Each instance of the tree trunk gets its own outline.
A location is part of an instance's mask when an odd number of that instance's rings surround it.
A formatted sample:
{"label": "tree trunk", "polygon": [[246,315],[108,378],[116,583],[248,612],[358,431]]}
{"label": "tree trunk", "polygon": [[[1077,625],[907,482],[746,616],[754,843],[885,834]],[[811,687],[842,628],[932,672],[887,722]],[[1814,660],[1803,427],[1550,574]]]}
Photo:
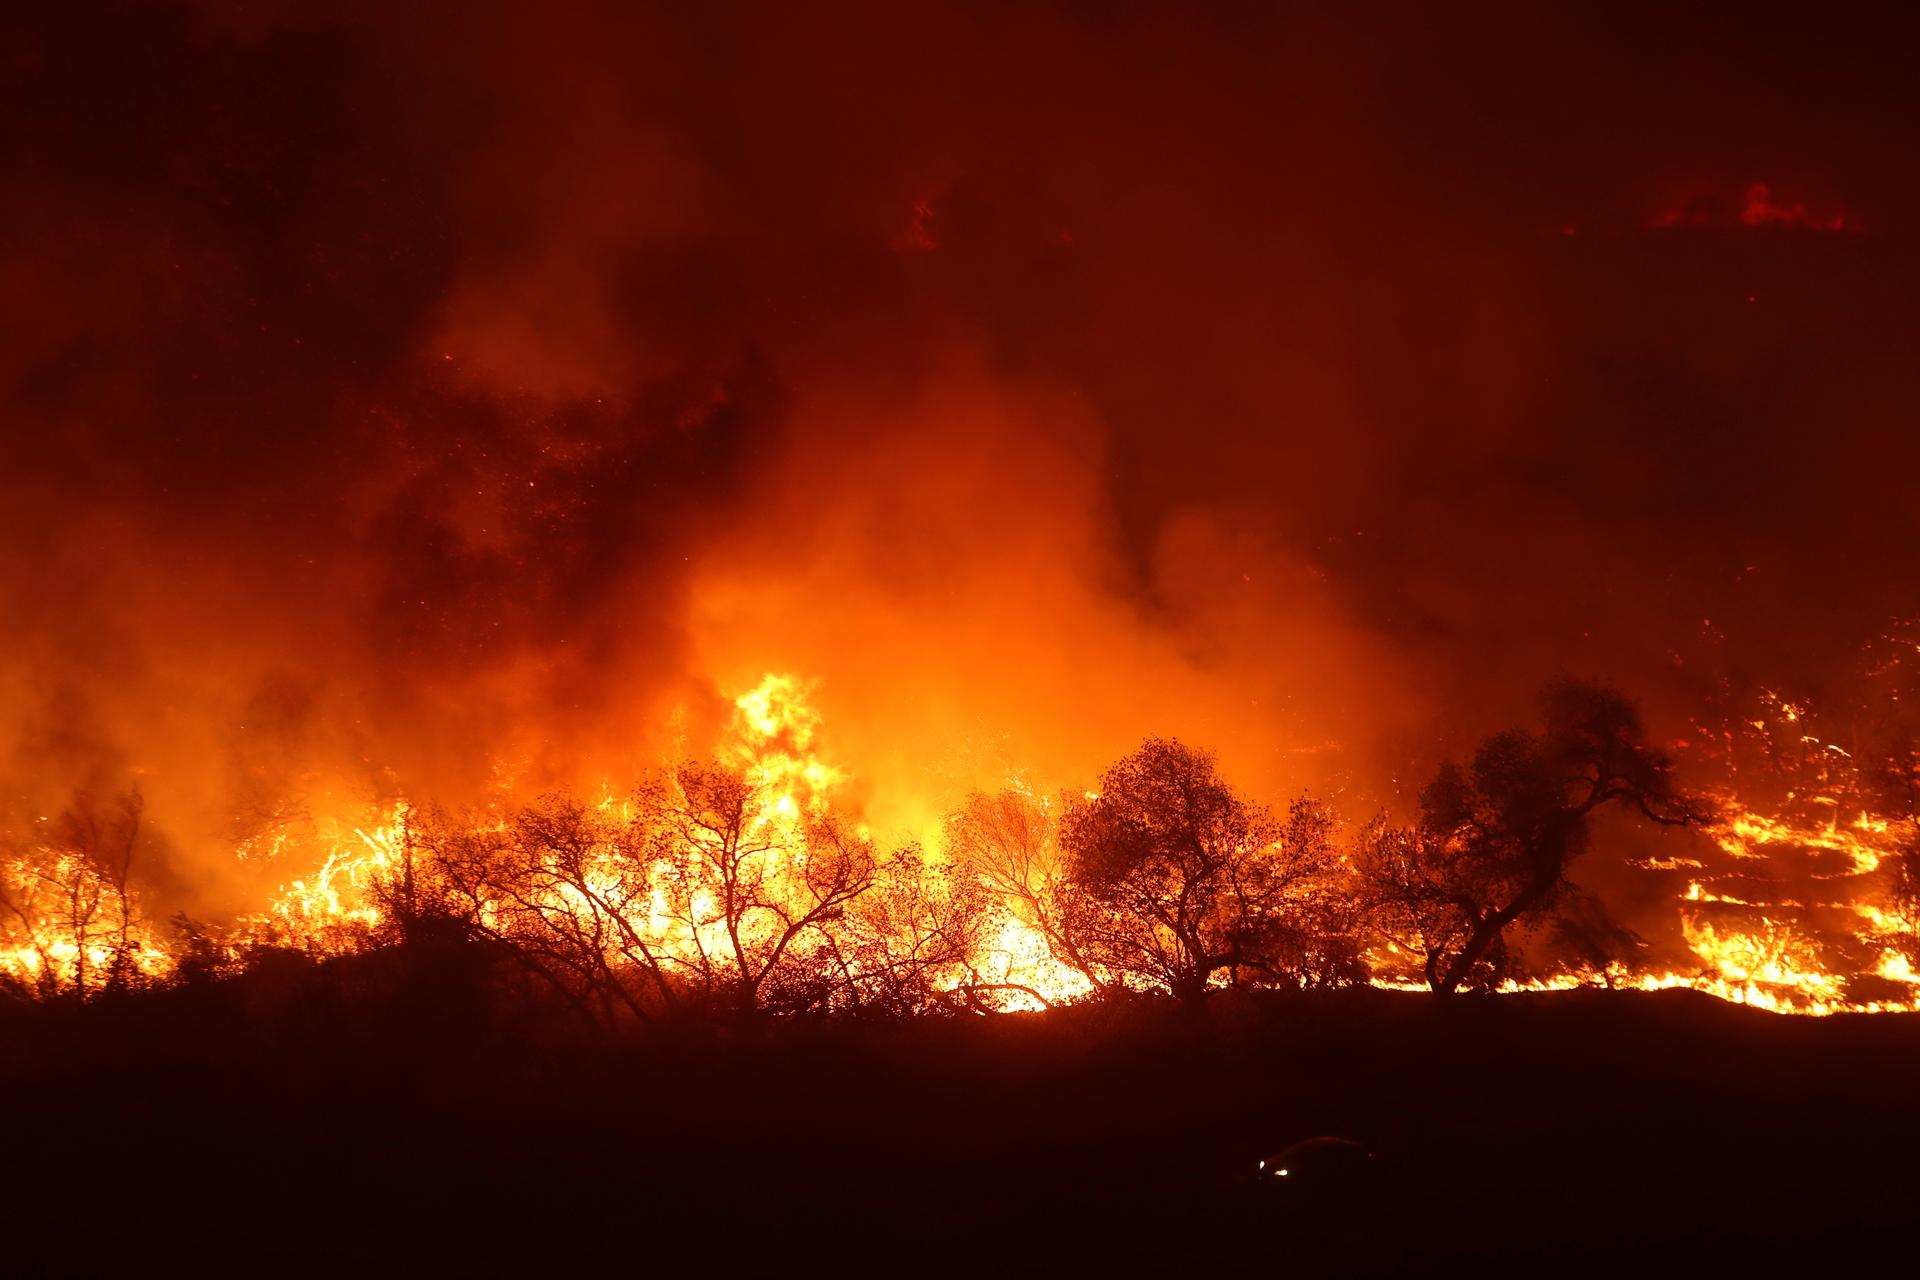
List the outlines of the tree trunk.
{"label": "tree trunk", "polygon": [[1433,987],[1435,994],[1445,996],[1454,994],[1508,925],[1544,900],[1553,888],[1554,880],[1532,882],[1506,906],[1477,922],[1465,946],[1448,966],[1438,985]]}

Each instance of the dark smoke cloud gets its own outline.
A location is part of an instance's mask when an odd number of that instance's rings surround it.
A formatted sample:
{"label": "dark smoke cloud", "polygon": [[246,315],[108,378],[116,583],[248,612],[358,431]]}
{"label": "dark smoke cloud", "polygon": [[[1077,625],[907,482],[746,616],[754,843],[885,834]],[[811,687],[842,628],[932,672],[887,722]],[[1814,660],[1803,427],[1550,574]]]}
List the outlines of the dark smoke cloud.
{"label": "dark smoke cloud", "polygon": [[[1911,78],[1883,23],[1735,10],[1563,6],[1280,14],[1249,5],[628,6],[74,5],[12,15],[0,43],[8,259],[0,270],[0,576],[9,820],[137,778],[180,849],[206,848],[320,788],[471,792],[504,767],[528,784],[616,773],[716,724],[728,693],[772,666],[807,670],[880,809],[889,785],[935,799],[1002,766],[1080,777],[1148,731],[1196,735],[1269,793],[1312,784],[1391,804],[1438,752],[1526,714],[1537,683],[1563,671],[1620,680],[1675,725],[1722,670],[1818,684],[1884,616],[1914,609],[1914,289]],[[1738,217],[1752,182],[1780,207],[1846,215],[1841,233]]]}

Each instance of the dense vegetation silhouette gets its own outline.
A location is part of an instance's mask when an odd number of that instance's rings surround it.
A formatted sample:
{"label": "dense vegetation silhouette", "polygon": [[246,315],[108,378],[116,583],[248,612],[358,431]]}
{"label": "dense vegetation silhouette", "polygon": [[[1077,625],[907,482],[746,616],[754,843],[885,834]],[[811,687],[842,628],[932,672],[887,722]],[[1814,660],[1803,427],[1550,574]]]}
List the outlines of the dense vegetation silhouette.
{"label": "dense vegetation silhouette", "polygon": [[884,848],[849,815],[795,791],[792,779],[735,763],[683,762],[614,801],[552,794],[498,815],[414,808],[401,820],[388,857],[371,868],[361,909],[227,924],[177,917],[167,957],[137,928],[133,877],[141,813],[137,794],[106,810],[82,796],[40,842],[10,847],[0,885],[0,943],[23,962],[3,971],[16,997],[87,999],[136,986],[207,980],[425,940],[473,946],[499,958],[573,1016],[600,1027],[706,1018],[990,1012],[1102,999],[1167,996],[1191,1006],[1224,989],[1333,989],[1416,972],[1436,994],[1492,987],[1529,971],[1509,943],[1516,929],[1545,937],[1544,955],[1582,957],[1610,979],[1632,937],[1569,877],[1597,813],[1611,807],[1664,826],[1703,822],[1708,806],[1680,790],[1629,702],[1611,689],[1568,681],[1545,691],[1542,728],[1491,735],[1466,765],[1444,764],[1421,794],[1419,816],[1405,826],[1380,818],[1349,830],[1326,802],[1300,795],[1279,814],[1229,785],[1207,751],[1173,740],[1151,739],[1104,771],[1090,790],[1054,798],[1018,788],[968,796],[944,821],[942,849]]}

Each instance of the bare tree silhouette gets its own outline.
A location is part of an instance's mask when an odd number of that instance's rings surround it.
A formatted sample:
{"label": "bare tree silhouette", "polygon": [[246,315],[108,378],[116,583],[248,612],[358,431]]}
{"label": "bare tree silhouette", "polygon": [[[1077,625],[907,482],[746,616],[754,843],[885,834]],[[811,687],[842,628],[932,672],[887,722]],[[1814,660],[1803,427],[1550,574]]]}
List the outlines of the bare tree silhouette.
{"label": "bare tree silhouette", "polygon": [[591,1021],[603,1023],[699,1013],[738,1015],[874,1008],[905,1012],[953,1002],[966,983],[986,918],[986,892],[971,873],[934,864],[911,847],[883,857],[863,831],[833,812],[796,813],[780,796],[740,769],[690,762],[651,781],[625,800],[592,805],[553,795],[500,821],[419,812],[410,818],[400,853],[375,879],[372,892],[384,925],[378,943],[466,937],[502,947]]}
{"label": "bare tree silhouette", "polygon": [[504,946],[526,967],[590,1017],[611,1022],[623,1013],[646,1022],[671,1005],[676,994],[661,955],[635,924],[650,911],[652,888],[647,860],[633,855],[644,835],[620,815],[553,795],[497,824],[468,823],[434,811],[411,820],[399,863],[377,882],[376,894],[404,934],[430,919],[455,922],[473,936]]}
{"label": "bare tree silhouette", "polygon": [[671,963],[721,1006],[739,1012],[821,1006],[840,977],[831,931],[853,902],[874,886],[878,860],[872,843],[835,815],[808,816],[793,822],[776,820],[776,802],[764,786],[739,770],[693,762],[641,793],[638,801],[648,835],[647,856],[659,869],[659,913],[671,926]]}
{"label": "bare tree silhouette", "polygon": [[18,960],[11,976],[44,997],[64,993],[83,999],[102,990],[123,989],[139,981],[141,944],[131,875],[141,838],[144,803],[138,789],[129,789],[104,813],[92,796],[83,793],[51,824],[45,840],[15,842],[0,855],[0,945]]}

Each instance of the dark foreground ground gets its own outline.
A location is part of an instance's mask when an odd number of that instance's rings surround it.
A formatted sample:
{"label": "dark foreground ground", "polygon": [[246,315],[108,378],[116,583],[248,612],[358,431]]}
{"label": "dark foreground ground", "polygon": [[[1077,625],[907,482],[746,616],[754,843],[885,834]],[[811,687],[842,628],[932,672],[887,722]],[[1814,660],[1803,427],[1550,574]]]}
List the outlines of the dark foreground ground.
{"label": "dark foreground ground", "polygon": [[[77,1008],[0,1008],[0,1067],[8,1177],[1,1271],[177,1274],[560,1273],[588,1265],[685,1275],[927,1273],[1439,1274],[1525,1267],[1519,1274],[1860,1273],[1876,1259],[1920,1255],[1920,1017],[1777,1018],[1694,996],[1589,993],[1452,1002],[1366,991],[1319,998],[1221,999],[1196,1015],[1154,1006],[1031,1017],[586,1037],[487,995],[455,972],[385,964],[288,973]],[[1321,1132],[1353,1136],[1375,1149],[1370,1185],[1290,1200],[1264,1194],[1252,1175],[1261,1154]]]}

